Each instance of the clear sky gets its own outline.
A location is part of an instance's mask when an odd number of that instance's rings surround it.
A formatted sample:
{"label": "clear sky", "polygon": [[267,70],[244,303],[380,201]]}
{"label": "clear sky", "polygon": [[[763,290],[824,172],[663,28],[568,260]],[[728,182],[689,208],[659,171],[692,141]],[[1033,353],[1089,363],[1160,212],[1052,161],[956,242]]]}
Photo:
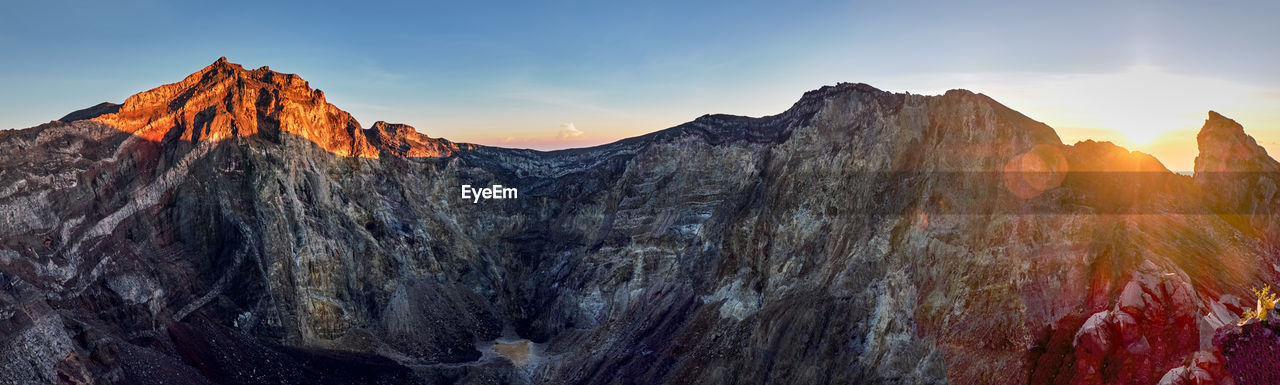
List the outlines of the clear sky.
{"label": "clear sky", "polygon": [[952,1],[798,2],[764,1],[457,1],[245,3],[223,2],[72,2],[56,1],[6,3],[0,26],[0,129],[29,127],[103,101],[120,102],[133,93],[178,80],[223,56],[252,69],[267,64],[274,70],[299,74],[367,126],[378,120],[407,123],[432,136],[495,145],[547,149],[592,145],[666,128],[710,112],[757,116],[783,112],[805,91],[838,82],[864,82],[889,91],[935,94],[957,87],[984,93],[1056,129],[1067,143],[1085,139],[1108,140],[1155,155],[1173,170],[1189,170],[1195,155],[1195,133],[1211,108],[1239,121],[1266,147],[1280,151],[1280,2],[989,2]]}

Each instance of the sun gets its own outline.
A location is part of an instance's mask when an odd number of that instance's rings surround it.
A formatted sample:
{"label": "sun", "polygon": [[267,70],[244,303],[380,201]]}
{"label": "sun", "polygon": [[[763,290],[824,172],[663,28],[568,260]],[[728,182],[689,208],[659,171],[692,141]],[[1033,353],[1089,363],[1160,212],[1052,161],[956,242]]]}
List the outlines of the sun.
{"label": "sun", "polygon": [[1060,133],[1064,139],[1110,141],[1132,150],[1150,151],[1170,143],[1192,141],[1208,110],[1259,110],[1260,100],[1267,100],[1261,88],[1223,79],[1184,74],[1152,65],[1133,65],[1117,71],[1093,73],[1011,75],[978,79],[984,84],[974,84],[979,89],[992,89],[994,95],[1009,95],[1009,100],[1018,100],[1016,109],[1031,116],[1042,117],[1050,126],[1067,129]]}
{"label": "sun", "polygon": [[1211,106],[1211,101],[1200,97],[1186,87],[1186,82],[1173,75],[1156,68],[1137,66],[1125,72],[1107,76],[1104,82],[1088,89],[1079,89],[1076,97],[1083,101],[1081,108],[1088,111],[1085,125],[1110,130],[1118,134],[1115,139],[1121,144],[1140,148],[1148,146],[1159,140],[1168,133],[1186,129],[1188,124],[1195,123],[1197,117]]}
{"label": "sun", "polygon": [[1118,130],[1132,145],[1144,146],[1152,143],[1152,142],[1170,129],[1145,125],[1127,128]]}
{"label": "sun", "polygon": [[1182,111],[1173,110],[1149,99],[1117,98],[1103,108],[1097,108],[1084,126],[1096,127],[1112,134],[1092,139],[1116,141],[1120,145],[1140,148],[1153,144],[1172,131],[1182,130],[1189,120],[1181,119]]}

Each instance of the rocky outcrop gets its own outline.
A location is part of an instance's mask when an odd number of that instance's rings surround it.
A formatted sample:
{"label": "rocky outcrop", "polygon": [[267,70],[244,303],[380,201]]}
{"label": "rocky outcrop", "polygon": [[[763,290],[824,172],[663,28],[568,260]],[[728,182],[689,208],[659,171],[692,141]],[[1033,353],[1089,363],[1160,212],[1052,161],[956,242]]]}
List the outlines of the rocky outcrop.
{"label": "rocky outcrop", "polygon": [[64,116],[57,120],[64,122],[71,122],[75,121],[95,118],[102,115],[115,113],[119,111],[121,105],[108,102],[104,102],[84,109],[75,111]]}
{"label": "rocky outcrop", "polygon": [[1229,216],[1230,221],[1238,227],[1266,243],[1267,254],[1273,255],[1280,254],[1280,179],[1280,165],[1250,136],[1245,133],[1242,126],[1233,120],[1211,111],[1209,117],[1197,138],[1200,153],[1195,160],[1195,180],[1208,195],[1209,200],[1218,213]]}
{"label": "rocky outcrop", "polygon": [[456,144],[444,139],[434,139],[420,133],[410,125],[387,123],[379,120],[370,129],[363,131],[371,146],[379,150],[379,152],[390,156],[415,158],[424,157],[447,157],[461,150],[475,150],[478,146],[467,144]]}
{"label": "rocky outcrop", "polygon": [[[810,91],[784,113],[760,118],[708,115],[669,129],[592,148],[542,152],[460,144],[422,135],[411,127],[379,122],[366,130],[295,76],[218,61],[187,79],[130,97],[117,111],[94,111],[0,137],[0,284],[7,282],[0,300],[0,376],[9,381],[43,383],[69,378],[96,383],[669,383],[948,383],[1119,384],[1221,376],[1210,337],[1246,305],[1230,294],[1277,280],[1276,262],[1258,228],[1221,211],[1251,190],[1225,188],[1244,181],[1199,173],[1193,178],[1170,173],[1152,157],[1107,143],[1063,144],[1053,130],[982,95],[959,89],[933,96],[888,93],[864,84],[841,84]],[[1250,163],[1228,156],[1219,134],[1201,136],[1205,169],[1233,172]],[[519,198],[473,202],[458,195],[463,184],[516,186]],[[1226,126],[1211,117],[1206,132]]]}
{"label": "rocky outcrop", "polygon": [[1240,172],[1277,172],[1276,163],[1255,140],[1244,132],[1242,125],[1211,110],[1209,116],[1196,138],[1200,152],[1195,161],[1194,171],[1198,174],[1205,174],[1204,177],[1216,177],[1215,173]]}
{"label": "rocky outcrop", "polygon": [[1092,314],[1075,335],[1073,344],[1077,350],[1076,378],[1087,383],[1154,383],[1167,375],[1169,368],[1178,366],[1201,347],[1196,300],[1192,297],[1194,290],[1184,277],[1162,280],[1160,268],[1146,261],[1132,275],[1132,280],[1125,284],[1115,305],[1110,309]]}

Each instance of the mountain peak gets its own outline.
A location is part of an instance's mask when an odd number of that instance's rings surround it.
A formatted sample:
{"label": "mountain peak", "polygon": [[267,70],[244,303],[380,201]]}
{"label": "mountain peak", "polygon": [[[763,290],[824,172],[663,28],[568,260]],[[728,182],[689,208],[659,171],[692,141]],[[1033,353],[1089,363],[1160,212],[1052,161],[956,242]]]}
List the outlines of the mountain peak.
{"label": "mountain peak", "polygon": [[297,135],[317,144],[332,153],[343,156],[377,157],[378,149],[370,145],[358,122],[349,114],[326,102],[322,91],[313,89],[300,76],[272,71],[266,66],[251,71],[222,57],[211,64],[176,83],[168,84],[131,96],[114,112],[97,115],[93,119],[148,140],[157,142],[217,140],[262,135],[279,138],[282,134]]}
{"label": "mountain peak", "polygon": [[1209,110],[1208,113],[1209,119],[1207,120],[1232,120],[1212,110]]}
{"label": "mountain peak", "polygon": [[230,63],[226,57],[222,56],[214,62],[207,66],[206,69],[220,67],[232,67],[230,66],[241,67],[237,64]]}
{"label": "mountain peak", "polygon": [[1265,149],[1257,144],[1256,140],[1245,132],[1241,124],[1214,111],[1209,111],[1207,119],[1197,136],[1199,154],[1196,158],[1194,169],[1197,174],[1219,172],[1243,172],[1268,170],[1274,167],[1274,162],[1267,154]]}
{"label": "mountain peak", "polygon": [[251,77],[250,72],[257,72],[246,70],[242,65],[229,62],[225,57],[222,57],[198,71],[187,76],[183,81],[175,84],[188,84],[199,83],[205,80],[212,80],[218,77],[232,77],[236,78],[247,77]]}
{"label": "mountain peak", "polygon": [[80,120],[91,119],[105,114],[114,113],[118,111],[121,105],[108,102],[103,102],[96,105],[69,113],[58,120],[64,122],[70,122]]}
{"label": "mountain peak", "polygon": [[409,125],[382,121],[376,121],[365,133],[370,143],[384,152],[403,157],[440,157],[447,156],[461,150],[478,148],[474,145],[454,143],[443,139],[433,139],[426,135],[418,132],[415,128]]}
{"label": "mountain peak", "polygon": [[1247,220],[1246,226],[1262,232],[1273,234],[1280,230],[1280,221],[1276,221],[1276,186],[1280,181],[1276,176],[1280,171],[1280,163],[1268,156],[1266,150],[1257,144],[1254,138],[1247,134],[1239,123],[1211,110],[1203,127],[1197,136],[1199,152],[1194,164],[1194,180],[1206,193],[1212,207],[1227,212],[1251,214]]}
{"label": "mountain peak", "polygon": [[841,82],[834,85],[825,85],[815,90],[808,91],[803,94],[800,100],[796,102],[796,106],[820,102],[838,94],[853,93],[866,94],[873,95],[888,94],[888,93],[868,84],[862,83],[857,83]]}
{"label": "mountain peak", "polygon": [[1208,111],[1208,118],[1205,123],[1204,127],[1202,127],[1202,134],[1204,129],[1208,129],[1221,127],[1226,129],[1235,130],[1243,134],[1243,127],[1239,123],[1212,110]]}

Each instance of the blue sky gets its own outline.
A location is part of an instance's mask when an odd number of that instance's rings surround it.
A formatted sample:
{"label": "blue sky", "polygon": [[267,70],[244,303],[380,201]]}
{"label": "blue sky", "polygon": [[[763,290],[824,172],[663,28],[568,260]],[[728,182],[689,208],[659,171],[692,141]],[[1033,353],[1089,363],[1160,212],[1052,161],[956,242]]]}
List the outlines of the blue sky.
{"label": "blue sky", "polygon": [[1173,169],[1189,169],[1195,150],[1194,133],[1210,108],[1235,118],[1263,144],[1276,149],[1280,140],[1280,2],[1259,2],[1217,6],[1203,2],[1030,2],[1026,3],[926,1],[876,2],[712,2],[666,1],[624,2],[578,1],[518,2],[477,1],[358,4],[354,2],[244,3],[229,2],[176,4],[160,1],[119,3],[44,1],[6,4],[0,25],[0,128],[28,127],[102,101],[120,102],[130,94],[177,80],[223,56],[252,69],[261,66],[301,75],[367,126],[378,120],[408,123],[434,137],[516,147],[559,148],[597,144],[672,126],[709,112],[758,116],[781,112],[807,90],[842,81],[865,82],[886,90],[932,94],[958,87],[984,93],[1057,129],[1066,142],[1087,138],[1110,140],[1154,154]]}

